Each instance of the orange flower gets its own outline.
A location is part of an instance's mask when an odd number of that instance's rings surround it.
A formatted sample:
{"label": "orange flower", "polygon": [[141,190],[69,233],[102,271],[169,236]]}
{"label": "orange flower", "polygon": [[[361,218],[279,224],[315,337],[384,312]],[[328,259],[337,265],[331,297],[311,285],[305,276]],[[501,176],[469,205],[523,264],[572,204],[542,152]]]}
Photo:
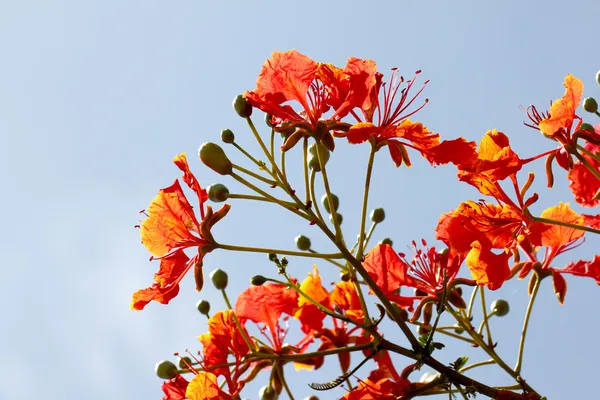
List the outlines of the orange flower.
{"label": "orange flower", "polygon": [[220,387],[216,376],[210,372],[202,371],[196,374],[189,384],[186,391],[186,398],[190,400],[229,400],[233,399],[233,396],[223,391]]}
{"label": "orange flower", "polygon": [[[301,328],[304,333],[319,332],[323,329],[323,319],[327,315],[303,296],[298,296],[298,310],[294,313],[294,317],[300,321],[302,325]],[[329,298],[329,294],[323,286],[321,280],[316,264],[313,268],[313,273],[309,273],[307,278],[301,283],[300,288],[306,295],[327,308],[331,308]]]}
{"label": "orange flower", "polygon": [[508,265],[508,261],[511,255],[505,252],[498,254],[492,253],[488,248],[484,248],[478,241],[472,242],[471,249],[466,258],[466,263],[471,271],[474,280],[480,285],[485,285],[491,290],[495,290],[501,287],[510,275],[510,269]]}
{"label": "orange flower", "polygon": [[346,314],[351,319],[360,323],[363,323],[364,319],[364,314],[356,288],[352,282],[348,281],[346,282],[342,281],[337,283],[331,294],[330,299],[331,303],[336,306]]}
{"label": "orange flower", "polygon": [[[154,277],[154,284],[149,288],[137,291],[133,296],[131,308],[137,310],[142,310],[151,300],[166,304],[178,294],[180,281],[193,265],[197,291],[201,291],[203,284],[202,261],[204,256],[215,248],[216,243],[210,231],[213,225],[226,215],[231,206],[225,205],[214,214],[210,206],[203,207],[207,197],[206,191],[202,189],[194,176],[189,169],[186,158],[185,152],[175,157],[174,162],[183,172],[183,180],[196,194],[199,200],[201,221],[198,221],[192,207],[185,196],[178,180],[168,187],[160,190],[148,208],[147,212],[148,218],[142,222],[140,230],[142,242],[153,255],[151,259],[160,259],[160,267],[158,273]],[[191,259],[184,253],[184,249],[193,247],[197,248],[197,253]]]}
{"label": "orange flower", "polygon": [[[563,169],[570,170],[573,166],[573,161],[567,147],[576,145],[576,139],[574,135],[579,129],[582,123],[582,119],[576,114],[577,107],[579,106],[583,92],[583,83],[578,79],[569,74],[564,78],[565,93],[562,97],[551,104],[550,112],[538,112],[535,106],[531,106],[526,110],[531,123],[525,123],[526,126],[539,130],[546,136],[559,142],[561,146],[553,151],[557,162]],[[579,135],[584,138],[592,139],[596,142],[600,140],[600,135],[596,132],[580,131]]]}

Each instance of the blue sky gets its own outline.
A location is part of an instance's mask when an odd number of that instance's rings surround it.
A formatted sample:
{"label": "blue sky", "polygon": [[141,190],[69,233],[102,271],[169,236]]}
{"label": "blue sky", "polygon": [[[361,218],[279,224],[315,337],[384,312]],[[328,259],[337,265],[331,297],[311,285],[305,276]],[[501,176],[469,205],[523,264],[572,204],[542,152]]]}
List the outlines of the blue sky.
{"label": "blue sky", "polygon": [[[4,212],[0,241],[4,256],[1,266],[4,283],[0,298],[3,319],[0,399],[160,398],[160,381],[154,375],[153,364],[177,351],[200,349],[196,336],[206,331],[206,322],[193,307],[200,297],[211,300],[215,310],[224,305],[212,287],[197,295],[191,277],[182,286],[181,294],[168,307],[152,304],[139,314],[128,310],[132,292],[149,284],[156,269],[133,226],[158,190],[180,175],[170,160],[184,150],[203,186],[221,181],[194,158],[198,147],[204,141],[217,141],[221,128],[232,128],[240,144],[257,151],[246,127],[230,108],[233,96],[253,87],[262,63],[274,51],[295,48],[316,60],[342,65],[349,56],[375,59],[383,73],[396,66],[407,75],[420,68],[431,82],[426,91],[431,103],[417,117],[445,138],[462,136],[475,141],[494,126],[509,135],[519,153],[526,157],[551,148],[552,144],[521,124],[525,116],[518,105],[544,105],[563,94],[562,79],[569,72],[582,79],[589,95],[600,97],[593,78],[600,65],[596,28],[600,7],[595,1],[423,2],[419,1],[337,2],[77,1],[5,1],[0,4],[0,136],[0,176],[5,189],[0,204]],[[600,325],[594,305],[600,293],[593,280],[571,279],[565,306],[556,303],[549,283],[544,283],[531,325],[523,376],[550,399],[588,397],[598,373],[599,349],[591,343]],[[384,153],[377,160],[371,206],[385,206],[388,218],[376,233],[377,239],[390,235],[399,249],[422,237],[433,243],[436,218],[464,200],[481,196],[455,180],[453,167],[434,169],[417,160],[413,168],[396,170]],[[258,208],[237,202],[214,234],[223,243],[292,248],[295,234],[308,234],[319,249],[327,249],[325,241],[308,227],[267,206]],[[331,163],[348,237],[356,235],[366,149],[341,145]],[[205,259],[205,269],[222,268],[231,273],[231,296],[243,289],[250,275],[275,273],[262,256],[216,252]],[[519,281],[492,295],[509,299],[515,311],[495,325],[501,353],[514,361],[527,284]],[[541,169],[536,188],[542,198],[539,209],[572,198],[564,181],[547,191]],[[305,383],[315,379],[303,372],[293,376],[299,399],[309,394]],[[590,259],[598,240],[591,240],[573,254]],[[308,260],[292,260],[300,279],[311,268]],[[506,384],[502,375],[489,368],[485,379]],[[337,371],[332,364],[317,376],[336,378]],[[256,398],[257,386],[251,385],[245,397]]]}

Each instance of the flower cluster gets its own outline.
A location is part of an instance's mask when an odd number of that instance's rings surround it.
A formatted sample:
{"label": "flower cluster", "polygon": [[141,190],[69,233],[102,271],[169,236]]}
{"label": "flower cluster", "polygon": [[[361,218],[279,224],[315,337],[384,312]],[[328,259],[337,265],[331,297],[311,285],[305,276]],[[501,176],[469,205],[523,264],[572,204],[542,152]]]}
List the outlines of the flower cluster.
{"label": "flower cluster", "polygon": [[[139,226],[143,244],[161,264],[151,287],[135,292],[130,308],[141,311],[152,300],[166,305],[178,294],[180,281],[193,266],[197,291],[204,287],[203,258],[216,250],[266,253],[279,278],[257,275],[232,305],[227,296],[227,274],[217,269],[210,275],[214,285],[222,294],[229,309],[209,315],[209,303],[201,301],[197,308],[208,317],[208,332],[198,336],[203,351],[180,358],[179,368],[168,360],[157,364],[157,373],[163,380],[164,399],[239,399],[248,381],[269,376],[259,396],[271,400],[284,391],[293,399],[284,367],[292,363],[297,370],[318,370],[330,356],[337,360],[342,374],[329,382],[310,384],[317,391],[347,386],[343,399],[396,399],[455,392],[467,398],[478,393],[492,398],[539,399],[543,397],[522,378],[524,339],[531,310],[543,280],[550,276],[557,299],[563,304],[567,291],[566,274],[592,278],[600,285],[600,257],[563,264],[557,257],[584,243],[585,235],[600,234],[600,215],[578,213],[562,201],[536,216],[530,208],[539,201],[539,194],[530,192],[535,174],[522,178],[524,168],[546,157],[548,187],[554,184],[553,161],[566,170],[576,202],[585,207],[595,207],[600,197],[600,123],[593,127],[576,114],[583,94],[583,83],[569,74],[565,79],[565,95],[552,103],[548,113],[529,106],[527,124],[558,144],[558,148],[521,158],[511,147],[508,136],[494,129],[487,132],[478,144],[460,138],[445,140],[412,117],[429,102],[419,99],[428,82],[417,84],[421,71],[406,81],[395,68],[387,82],[374,61],[350,58],[344,68],[317,62],[293,50],[274,54],[263,66],[254,89],[234,99],[234,110],[246,120],[264,154],[256,158],[236,143],[234,133],[227,129],[222,132],[222,141],[233,146],[258,168],[258,173],[231,162],[219,144],[204,143],[198,157],[207,167],[242,184],[254,194],[232,193],[221,183],[203,189],[189,167],[184,153],[173,160],[183,174],[183,182],[197,196],[199,206],[196,213],[178,180],[161,190],[145,212],[146,217]],[[412,242],[411,255],[396,251],[390,238],[370,246],[374,229],[386,219],[383,209],[372,210],[370,228],[366,230],[368,199],[374,157],[386,146],[395,165],[411,167],[410,150],[420,154],[430,165],[454,164],[459,179],[480,191],[482,199],[465,201],[439,217],[434,238],[440,243],[430,247],[424,239]],[[228,203],[215,212],[207,203],[230,200],[271,202],[322,231],[336,252],[327,254],[314,251],[307,236],[296,237],[297,250],[281,250],[222,244],[212,235],[211,228],[231,210]],[[340,200],[332,191],[336,178],[327,175],[327,164],[339,150],[339,142],[370,145],[358,236],[353,246],[347,245],[338,208]],[[499,290],[508,280],[528,278],[530,299],[515,368],[511,367],[496,353],[489,320],[507,315],[509,308],[507,301],[497,299],[488,311],[484,292]],[[432,355],[443,348],[440,335],[466,342],[484,352],[491,361],[468,365],[465,356],[446,366]],[[324,285],[316,264],[302,281],[290,275],[287,269],[288,257],[304,257],[332,264],[340,270],[340,281]],[[518,385],[510,390],[474,380],[465,371],[490,363],[504,370]],[[285,155],[301,143],[305,193],[296,192],[286,173]],[[270,132],[270,148],[251,120],[253,109],[264,111]],[[389,339],[381,323],[386,318],[394,323],[408,342]],[[432,379],[419,381],[410,376],[426,365],[438,373]],[[479,328],[475,325],[474,300],[479,295],[482,305]],[[595,100],[587,97],[582,108],[599,116]],[[320,208],[315,183],[322,180],[324,193]],[[299,339],[294,345],[285,342],[289,331],[294,330]],[[276,132],[284,139],[279,150],[273,145]],[[440,325],[441,316],[451,318],[454,325]],[[359,371],[367,361],[372,361],[369,374]],[[472,290],[469,302],[463,297],[465,290]],[[351,377],[361,375],[357,385],[351,384]],[[181,374],[194,375],[189,382]]]}

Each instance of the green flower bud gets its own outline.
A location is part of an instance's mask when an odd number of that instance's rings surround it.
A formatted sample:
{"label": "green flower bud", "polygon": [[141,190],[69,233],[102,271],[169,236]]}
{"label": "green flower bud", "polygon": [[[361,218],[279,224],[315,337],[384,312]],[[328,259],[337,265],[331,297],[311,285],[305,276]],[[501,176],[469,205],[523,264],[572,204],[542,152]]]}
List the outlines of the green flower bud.
{"label": "green flower bud", "polygon": [[454,326],[454,332],[459,335],[460,335],[465,332],[464,331],[464,330],[460,325],[456,324]]}
{"label": "green flower bud", "polygon": [[346,282],[348,282],[350,279],[350,274],[347,272],[340,272],[340,280]]}
{"label": "green flower bud", "polygon": [[190,357],[186,356],[184,357],[182,357],[179,361],[179,368],[182,369],[187,369],[188,367],[188,365],[192,365],[192,360]]}
{"label": "green flower bud", "polygon": [[393,241],[389,238],[385,238],[378,243],[380,244],[386,244],[392,246],[393,246]]}
{"label": "green flower bud", "polygon": [[[343,217],[342,214],[338,213],[336,213],[336,219],[337,225],[341,225],[343,221]],[[329,217],[330,220],[333,224],[334,219],[333,214],[330,214]]]}
{"label": "green flower bud", "polygon": [[178,369],[176,365],[170,361],[165,360],[158,362],[155,366],[155,371],[157,376],[162,379],[171,379],[175,377],[178,373]]}
{"label": "green flower bud", "polygon": [[231,161],[227,157],[225,153],[222,148],[218,145],[210,142],[206,142],[201,145],[199,149],[199,157],[202,162],[207,166],[216,172],[222,175],[228,175],[232,173],[233,167]]}
{"label": "green flower bud", "polygon": [[228,282],[228,276],[226,272],[220,269],[216,269],[211,272],[210,277],[216,289],[220,290],[224,290],[227,286]]}
{"label": "green flower bud", "polygon": [[197,308],[200,313],[208,316],[210,309],[210,304],[209,302],[204,300],[200,300],[196,305]]}
{"label": "green flower bud", "polygon": [[234,98],[233,105],[233,107],[235,111],[239,116],[243,118],[247,118],[251,116],[252,112],[252,105],[240,94]]}
{"label": "green flower bud", "polygon": [[377,208],[371,211],[370,217],[371,221],[375,223],[381,223],[385,218],[385,212],[383,208]]}
{"label": "green flower bud", "polygon": [[[325,194],[321,197],[321,201],[327,213],[331,213],[331,207],[330,207],[328,198],[327,194]],[[332,193],[331,196],[331,200],[333,204],[333,209],[337,211],[339,206],[339,197]]]}
{"label": "green flower bud", "polygon": [[599,86],[600,84],[600,71],[598,71],[596,75],[596,81]]}
{"label": "green flower bud", "polygon": [[256,275],[252,277],[250,281],[252,285],[256,286],[260,286],[264,284],[267,280],[267,278],[261,275]]}
{"label": "green flower bud", "polygon": [[229,144],[234,143],[235,139],[235,135],[234,134],[230,129],[223,129],[221,132],[221,139],[224,143],[228,143]]}
{"label": "green flower bud", "polygon": [[583,100],[583,102],[582,106],[584,110],[591,113],[595,113],[598,109],[598,105],[597,101],[593,98],[592,97],[588,97]]}
{"label": "green flower bud", "polygon": [[311,242],[309,238],[303,235],[299,235],[295,238],[295,242],[298,249],[302,251],[308,251],[311,247]]}
{"label": "green flower bud", "polygon": [[276,254],[274,253],[270,253],[269,252],[268,257],[271,262],[274,262],[278,260],[278,258]]}
{"label": "green flower bud", "polygon": [[502,317],[508,314],[510,309],[509,304],[506,300],[500,299],[498,299],[493,302],[490,307],[492,312],[498,317]]}
{"label": "green flower bud", "polygon": [[229,197],[229,192],[228,188],[224,185],[220,184],[215,184],[208,186],[207,191],[209,200],[217,203],[225,201]]}
{"label": "green flower bud", "polygon": [[265,122],[267,126],[272,128],[274,126],[271,122],[271,120],[273,116],[270,114],[265,114]]}
{"label": "green flower bud", "polygon": [[320,146],[315,142],[310,145],[308,149],[307,160],[309,167],[317,172],[321,171],[319,160],[317,153],[317,147],[319,150],[319,155],[321,156],[322,162],[326,165],[329,159],[330,153],[324,146]]}
{"label": "green flower bud", "polygon": [[260,400],[276,400],[278,397],[278,395],[274,389],[269,385],[262,387],[259,392],[259,396]]}
{"label": "green flower bud", "polygon": [[587,131],[594,132],[594,126],[588,123],[582,123],[579,129],[581,131]]}

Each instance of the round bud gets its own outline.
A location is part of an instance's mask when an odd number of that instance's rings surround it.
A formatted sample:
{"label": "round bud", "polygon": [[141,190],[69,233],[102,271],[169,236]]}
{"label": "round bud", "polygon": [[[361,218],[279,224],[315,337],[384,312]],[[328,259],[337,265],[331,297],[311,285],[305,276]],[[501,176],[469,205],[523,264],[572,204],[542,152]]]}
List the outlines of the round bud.
{"label": "round bud", "polygon": [[329,159],[330,155],[328,150],[324,146],[320,146],[315,142],[310,145],[308,149],[307,160],[309,167],[317,172],[321,171],[319,160],[319,156],[317,154],[317,149],[319,149],[319,154],[324,165],[326,165]]}
{"label": "round bud", "polygon": [[[343,217],[342,214],[338,213],[336,213],[336,219],[337,225],[341,225],[343,221]],[[333,214],[330,214],[329,217],[330,220],[333,224],[334,219]]]}
{"label": "round bud", "polygon": [[[325,194],[321,197],[321,201],[323,205],[325,210],[327,213],[331,213],[331,208],[329,202],[329,200],[327,194]],[[333,209],[337,211],[339,206],[339,197],[332,193],[331,196],[331,201],[333,205]]]}
{"label": "round bud", "polygon": [[233,167],[231,161],[227,157],[225,153],[222,148],[218,145],[210,142],[206,142],[201,145],[199,149],[199,158],[205,165],[221,175],[227,175],[231,174]]}
{"label": "round bud", "polygon": [[268,259],[272,262],[278,261],[278,259],[277,254],[273,253],[269,253],[268,255]]}
{"label": "round bud", "polygon": [[184,357],[182,357],[179,361],[179,368],[182,369],[188,369],[188,365],[192,366],[192,360],[190,357],[186,356]]}
{"label": "round bud", "polygon": [[295,242],[298,249],[302,251],[308,251],[311,247],[311,242],[309,238],[303,235],[299,235],[295,238]]}
{"label": "round bud", "polygon": [[597,112],[598,108],[598,104],[596,100],[595,99],[591,97],[586,97],[583,101],[582,105],[584,110],[588,112],[593,113]]}
{"label": "round bud", "polygon": [[253,276],[250,281],[252,285],[256,286],[260,286],[264,284],[266,282],[267,278],[261,275],[255,275],[257,276]]}
{"label": "round bud", "polygon": [[347,272],[340,272],[340,280],[346,282],[348,282],[350,279],[350,274]]}
{"label": "round bud", "polygon": [[385,238],[378,243],[380,244],[384,244],[388,245],[393,246],[393,241],[389,238]]}
{"label": "round bud", "polygon": [[200,313],[208,316],[210,309],[210,304],[209,302],[204,300],[200,300],[196,305],[197,308]]}
{"label": "round bud", "polygon": [[274,126],[271,121],[273,116],[270,114],[265,114],[265,122],[267,126],[272,128]]}
{"label": "round bud", "polygon": [[493,302],[490,307],[492,312],[498,317],[502,317],[508,314],[510,309],[509,304],[507,301],[502,299],[498,299]]}
{"label": "round bud", "polygon": [[210,200],[217,203],[222,202],[228,199],[229,194],[229,190],[225,185],[221,184],[214,184],[207,187],[209,201]]}
{"label": "round bud", "polygon": [[460,325],[456,324],[454,326],[454,332],[459,335],[460,335],[465,332],[464,331],[464,330]]}
{"label": "round bud", "polygon": [[235,135],[234,134],[230,129],[223,129],[221,132],[221,139],[224,143],[228,143],[229,144],[234,143],[235,139]]}
{"label": "round bud", "polygon": [[599,86],[600,84],[600,71],[598,71],[596,75],[596,81]]}
{"label": "round bud", "polygon": [[588,123],[582,123],[580,126],[579,130],[582,131],[586,131],[593,132],[595,131],[594,126]]}
{"label": "round bud", "polygon": [[178,373],[178,369],[176,365],[170,361],[165,360],[158,362],[155,366],[155,371],[157,376],[162,379],[171,379],[175,377]]}
{"label": "round bud", "polygon": [[239,116],[243,118],[247,118],[251,116],[252,112],[252,105],[245,99],[243,95],[240,94],[235,97],[233,101],[233,107],[235,111]]}
{"label": "round bud", "polygon": [[371,211],[370,217],[371,221],[375,223],[381,223],[385,218],[385,212],[383,208],[377,208]]}
{"label": "round bud", "polygon": [[259,396],[260,400],[275,400],[279,397],[278,396],[276,392],[270,385],[266,385],[261,388],[259,392]]}
{"label": "round bud", "polygon": [[227,286],[228,282],[228,276],[226,272],[220,269],[216,269],[211,272],[210,277],[216,289],[220,290],[224,290]]}

